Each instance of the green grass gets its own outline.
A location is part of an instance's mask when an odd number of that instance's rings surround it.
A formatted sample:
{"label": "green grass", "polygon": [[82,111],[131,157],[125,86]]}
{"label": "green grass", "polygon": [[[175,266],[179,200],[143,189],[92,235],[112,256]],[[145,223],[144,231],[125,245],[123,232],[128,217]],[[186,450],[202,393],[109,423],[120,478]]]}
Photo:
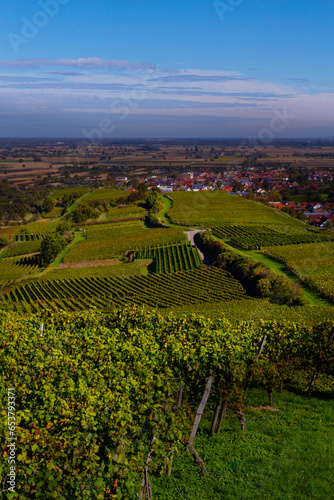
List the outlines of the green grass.
{"label": "green grass", "polygon": [[[274,405],[279,411],[261,411],[246,409],[246,434],[241,433],[239,423],[232,412],[228,412],[220,435],[209,437],[210,422],[207,418],[202,421],[194,445],[199,454],[204,461],[209,474],[203,477],[190,454],[181,448],[174,458],[172,477],[151,477],[154,500],[192,500],[196,499],[219,500],[246,500],[326,500],[333,497],[334,485],[334,439],[333,424],[334,400],[308,399],[290,392],[274,395]],[[246,406],[258,407],[267,404],[266,393],[259,389],[252,389],[248,394]]]}

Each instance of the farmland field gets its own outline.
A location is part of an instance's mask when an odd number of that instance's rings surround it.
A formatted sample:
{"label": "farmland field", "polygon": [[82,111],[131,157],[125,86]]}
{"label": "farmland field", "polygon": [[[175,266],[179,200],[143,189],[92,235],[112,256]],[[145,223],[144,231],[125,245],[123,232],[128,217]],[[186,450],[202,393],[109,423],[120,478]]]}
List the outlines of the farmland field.
{"label": "farmland field", "polygon": [[168,213],[173,223],[177,223],[197,225],[203,225],[207,227],[228,224],[257,224],[305,227],[302,223],[293,219],[282,212],[279,212],[258,202],[252,201],[217,190],[218,191],[206,191],[193,193],[180,191],[171,193],[171,197],[173,200],[173,207]]}
{"label": "farmland field", "polygon": [[[38,238],[37,234],[42,235],[49,232],[54,232],[59,223],[60,218],[52,220],[42,219],[38,221],[27,224],[23,226],[21,225],[14,225],[0,228],[0,237],[7,237],[16,241],[27,241],[31,239]],[[23,228],[27,231],[27,235],[21,235],[20,232]],[[31,234],[34,236],[29,236]]]}
{"label": "farmland field", "polygon": [[325,243],[298,245],[292,245],[281,247],[269,247],[268,249],[272,255],[284,261],[303,277],[316,286],[319,290],[323,290],[330,295],[334,296],[334,242],[323,242]]}
{"label": "farmland field", "polygon": [[116,257],[122,257],[126,251],[156,244],[164,244],[181,242],[186,240],[186,237],[180,229],[167,228],[146,229],[141,221],[129,221],[125,222],[107,224],[86,226],[82,225],[86,232],[87,236],[86,240],[75,245],[66,256],[65,262],[77,262],[94,260],[99,259],[108,259]]}
{"label": "farmland field", "polygon": [[19,233],[21,234],[16,234],[14,238],[14,241],[19,242],[26,242],[40,240],[46,235],[43,233]]}

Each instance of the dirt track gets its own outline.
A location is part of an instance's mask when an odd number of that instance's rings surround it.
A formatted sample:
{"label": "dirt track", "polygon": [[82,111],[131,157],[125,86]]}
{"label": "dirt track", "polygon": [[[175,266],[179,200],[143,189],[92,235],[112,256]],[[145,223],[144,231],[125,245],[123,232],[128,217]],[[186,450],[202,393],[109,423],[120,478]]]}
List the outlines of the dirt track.
{"label": "dirt track", "polygon": [[202,260],[204,264],[209,265],[210,265],[210,262],[206,255],[199,249],[194,240],[194,236],[201,231],[195,230],[191,230],[193,231],[184,231],[184,232],[187,236],[191,244],[196,247]]}

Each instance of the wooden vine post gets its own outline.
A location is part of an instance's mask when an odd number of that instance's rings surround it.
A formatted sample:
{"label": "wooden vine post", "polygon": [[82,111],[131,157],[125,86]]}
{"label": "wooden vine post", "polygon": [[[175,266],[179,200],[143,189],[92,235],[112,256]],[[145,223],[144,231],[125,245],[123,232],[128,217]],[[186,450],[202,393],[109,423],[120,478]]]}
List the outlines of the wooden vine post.
{"label": "wooden vine post", "polygon": [[205,389],[200,403],[198,408],[192,430],[190,438],[188,442],[187,448],[193,455],[195,459],[196,464],[200,467],[204,475],[208,474],[207,473],[204,462],[199,456],[196,450],[193,445],[195,439],[199,424],[203,414],[206,405],[211,391],[212,382],[214,377],[212,375],[208,377]]}

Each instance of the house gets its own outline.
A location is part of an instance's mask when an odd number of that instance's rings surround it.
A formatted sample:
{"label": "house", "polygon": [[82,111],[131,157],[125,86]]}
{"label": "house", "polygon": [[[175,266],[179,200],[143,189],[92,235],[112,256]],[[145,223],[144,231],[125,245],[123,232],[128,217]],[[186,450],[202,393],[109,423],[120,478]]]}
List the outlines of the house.
{"label": "house", "polygon": [[173,186],[164,185],[160,185],[160,183],[157,187],[159,188],[162,193],[174,192],[173,191]]}

